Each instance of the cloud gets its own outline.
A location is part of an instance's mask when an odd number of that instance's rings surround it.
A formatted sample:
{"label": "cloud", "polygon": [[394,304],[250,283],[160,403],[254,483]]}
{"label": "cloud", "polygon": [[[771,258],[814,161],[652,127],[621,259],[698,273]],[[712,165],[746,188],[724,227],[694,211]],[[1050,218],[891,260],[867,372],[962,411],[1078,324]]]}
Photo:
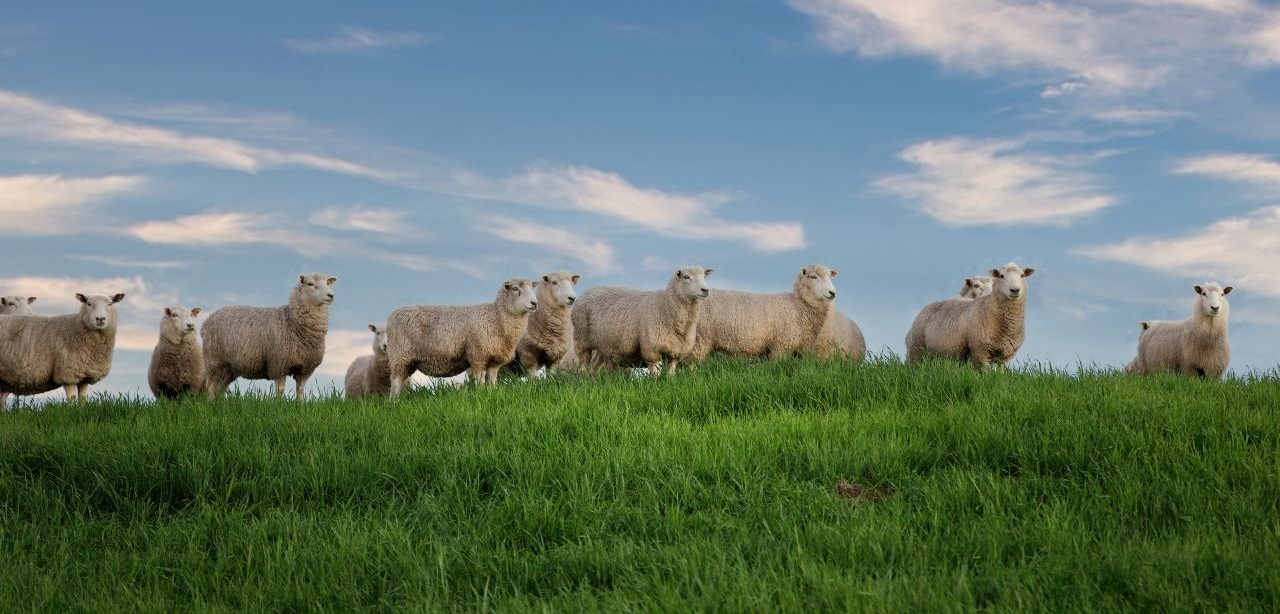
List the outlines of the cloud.
{"label": "cloud", "polygon": [[758,251],[777,252],[801,249],[807,246],[803,228],[798,222],[732,222],[715,215],[714,208],[734,200],[734,195],[716,192],[691,195],[670,193],[655,189],[636,186],[619,174],[580,166],[534,165],[516,177],[498,181],[491,181],[472,176],[455,177],[456,190],[473,197],[580,211],[620,220],[667,237],[682,239],[742,241]]}
{"label": "cloud", "polygon": [[1203,175],[1223,180],[1255,184],[1280,188],[1280,164],[1260,155],[1244,154],[1236,154],[1221,154],[1205,156],[1184,160],[1175,167],[1174,172],[1181,174]]}
{"label": "cloud", "polygon": [[116,268],[137,269],[168,270],[181,269],[189,267],[191,263],[184,261],[162,260],[153,261],[124,258],[102,255],[79,254],[66,256],[70,259],[94,263]]}
{"label": "cloud", "polygon": [[1008,73],[1018,78],[1030,76],[1059,84],[1043,89],[1041,96],[1051,98],[1088,91],[1100,96],[1142,91],[1161,85],[1184,89],[1188,77],[1218,79],[1226,67],[1280,61],[1280,21],[1275,10],[1252,0],[1140,0],[1067,2],[1062,0],[1028,1],[1016,0],[789,0],[790,6],[814,19],[820,43],[837,52],[854,52],[867,57],[903,55],[928,57],[947,67],[981,75]]}
{"label": "cloud", "polygon": [[413,230],[405,221],[405,212],[388,209],[368,209],[358,206],[348,209],[330,207],[319,210],[311,214],[309,221],[316,225],[339,230],[355,231],[384,234],[404,234]]}
{"label": "cloud", "polygon": [[565,228],[548,226],[526,221],[498,217],[484,220],[478,229],[508,241],[536,246],[546,251],[572,258],[584,265],[591,274],[603,274],[613,272],[620,269],[612,246],[598,239],[593,239],[586,232],[573,232]]}
{"label": "cloud", "polygon": [[6,294],[18,294],[40,297],[33,306],[38,313],[47,315],[77,312],[80,306],[74,294],[113,294],[124,291],[126,298],[117,308],[120,317],[116,345],[118,350],[150,352],[154,348],[158,334],[158,322],[164,307],[179,303],[175,294],[155,290],[141,277],[118,277],[96,278],[21,276],[0,279],[0,288]]}
{"label": "cloud", "polygon": [[147,185],[143,177],[117,175],[87,178],[69,178],[57,175],[18,175],[0,178],[0,229],[7,233],[41,235],[71,234],[93,229],[87,216],[102,201],[140,192]]}
{"label": "cloud", "polygon": [[1123,263],[1199,280],[1214,280],[1237,285],[1243,290],[1280,298],[1280,270],[1273,264],[1280,261],[1280,205],[1258,209],[1246,216],[1222,219],[1194,232],[1169,238],[1135,237],[1116,244],[1077,248],[1075,253],[1098,260]]}
{"label": "cloud", "polygon": [[287,46],[299,52],[314,54],[333,53],[357,53],[386,48],[420,46],[433,42],[432,37],[416,32],[379,32],[362,27],[342,26],[339,34],[324,39],[288,39],[284,41]]}
{"label": "cloud", "polygon": [[196,163],[251,173],[270,168],[295,167],[388,181],[394,179],[396,175],[343,159],[309,152],[288,151],[256,146],[233,139],[185,134],[174,130],[118,121],[83,110],[54,104],[10,91],[0,90],[0,137],[11,137],[58,144],[86,146],[123,154],[134,155],[151,161],[168,163],[177,162]]}
{"label": "cloud", "polygon": [[1067,225],[1077,219],[1113,205],[1116,199],[1101,192],[1095,178],[1073,169],[1078,163],[1069,159],[1025,152],[1017,141],[988,141],[959,138],[923,141],[900,152],[900,159],[918,167],[915,173],[889,176],[873,182],[873,187],[910,201],[925,214],[948,226]]}
{"label": "cloud", "polygon": [[1145,124],[1167,122],[1187,117],[1189,113],[1178,111],[1171,111],[1158,109],[1119,107],[1098,110],[1089,114],[1091,118],[1101,121],[1125,124]]}
{"label": "cloud", "polygon": [[238,212],[210,212],[181,217],[166,221],[159,220],[142,222],[127,229],[126,233],[147,243],[202,247],[245,244],[264,244],[285,247],[305,256],[314,257],[332,252],[334,247],[331,241],[315,235],[299,232],[281,215]]}

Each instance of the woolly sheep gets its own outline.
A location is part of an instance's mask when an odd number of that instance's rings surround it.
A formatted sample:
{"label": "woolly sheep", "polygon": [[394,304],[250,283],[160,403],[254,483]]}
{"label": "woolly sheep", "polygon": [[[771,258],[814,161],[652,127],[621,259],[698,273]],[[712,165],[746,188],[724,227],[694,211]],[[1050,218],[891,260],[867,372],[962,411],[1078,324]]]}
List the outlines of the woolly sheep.
{"label": "woolly sheep", "polygon": [[583,294],[576,303],[571,315],[574,328],[574,349],[579,363],[590,368],[645,365],[654,376],[660,372],[660,362],[665,361],[667,375],[674,374],[679,362],[693,351],[701,305],[711,292],[705,280],[714,270],[696,266],[677,268],[664,290],[648,291],[612,286],[595,287]]}
{"label": "woolly sheep", "polygon": [[387,322],[387,350],[391,377],[390,382],[392,398],[399,396],[405,382],[416,370],[434,377],[451,377],[467,371],[469,380],[478,383],[496,384],[499,369],[514,359],[517,345],[524,335],[530,314],[539,307],[535,292],[538,282],[515,278],[505,281],[493,302],[463,306],[419,305],[401,307],[391,313]]}
{"label": "woolly sheep", "polygon": [[179,305],[165,308],[160,323],[160,332],[157,344],[153,351],[148,371],[148,384],[153,394],[158,398],[176,398],[185,394],[204,392],[205,364],[199,335],[197,331],[196,320],[202,309],[198,307],[190,309]]}
{"label": "woolly sheep", "polygon": [[855,322],[843,313],[833,310],[828,316],[814,344],[814,353],[820,358],[833,358],[839,356],[858,362],[864,361],[866,351],[866,344],[864,335]]}
{"label": "woolly sheep", "polygon": [[390,373],[387,349],[388,345],[386,327],[369,324],[368,328],[374,335],[373,346],[373,354],[364,355],[355,359],[347,370],[344,383],[346,394],[349,398],[358,398],[366,396],[387,396],[390,391]]}
{"label": "woolly sheep", "polygon": [[516,349],[516,359],[508,367],[532,374],[542,367],[546,367],[548,377],[562,364],[569,353],[573,340],[573,327],[570,314],[577,297],[574,287],[581,277],[563,270],[543,275],[537,290],[538,308],[529,318],[526,330]]}
{"label": "woolly sheep", "polygon": [[1023,269],[1013,262],[999,269],[992,269],[993,289],[991,294],[975,299],[954,298],[933,303],[925,307],[916,318],[906,338],[907,362],[918,362],[927,353],[970,362],[982,370],[991,363],[1004,364],[1014,357],[1024,340],[1025,312],[1028,291],[1024,279],[1035,273],[1033,268]]}
{"label": "woolly sheep", "polygon": [[217,398],[236,378],[272,380],[277,397],[284,396],[286,376],[294,377],[296,398],[300,401],[305,398],[305,384],[323,360],[329,321],[329,309],[334,300],[333,285],[338,278],[313,273],[300,275],[286,305],[278,307],[229,306],[218,309],[208,316],[201,329],[203,339],[208,395],[210,399]]}
{"label": "woolly sheep", "polygon": [[973,276],[965,279],[965,284],[962,288],[959,294],[959,298],[970,299],[974,299],[991,294],[993,286],[993,279],[989,276]]}
{"label": "woolly sheep", "polygon": [[29,304],[36,302],[37,297],[15,296],[5,296],[0,298],[0,315],[31,315],[34,313]]}
{"label": "woolly sheep", "polygon": [[702,361],[712,352],[735,356],[780,358],[811,351],[820,331],[833,311],[836,289],[831,281],[839,272],[819,264],[812,264],[802,268],[794,279],[792,291],[788,293],[761,294],[719,289],[704,301],[697,322],[697,336],[691,358]]}
{"label": "woolly sheep", "polygon": [[1231,356],[1228,332],[1229,304],[1225,296],[1233,290],[1232,286],[1221,287],[1217,282],[1193,286],[1197,295],[1194,304],[1191,318],[1177,321],[1145,321],[1140,323],[1141,332],[1139,337],[1137,356],[1126,368],[1127,372],[1143,374],[1164,370],[1218,380],[1226,370]]}
{"label": "woolly sheep", "polygon": [[126,295],[120,293],[112,296],[75,294],[81,305],[78,313],[52,316],[14,315],[0,318],[0,396],[41,394],[62,387],[69,402],[85,400],[90,386],[106,377],[111,367],[117,329],[118,315],[115,307]]}

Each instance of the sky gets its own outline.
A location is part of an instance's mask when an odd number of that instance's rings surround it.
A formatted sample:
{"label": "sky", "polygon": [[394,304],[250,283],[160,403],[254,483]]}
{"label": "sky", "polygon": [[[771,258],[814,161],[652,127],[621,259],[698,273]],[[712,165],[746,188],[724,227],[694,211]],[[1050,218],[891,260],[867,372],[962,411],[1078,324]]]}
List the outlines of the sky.
{"label": "sky", "polygon": [[164,306],[283,305],[300,272],[337,276],[326,360],[313,382],[330,391],[373,339],[366,327],[400,305],[488,303],[504,280],[565,268],[583,276],[578,291],[606,283],[658,289],[678,265],[713,266],[712,288],[786,292],[799,268],[816,261],[837,269],[838,307],[861,325],[872,351],[903,354],[903,337],[921,306],[957,294],[965,278],[1012,261],[1034,268],[1021,364],[1122,366],[1134,356],[1140,320],[1186,318],[1199,281],[1231,284],[1233,371],[1272,370],[1280,358],[1280,71],[1280,5],[1252,0],[726,0],[715,2],[284,3],[14,2],[0,11],[0,294],[36,294],[39,313],[73,312],[76,293],[125,293],[113,372],[95,390],[141,394]]}

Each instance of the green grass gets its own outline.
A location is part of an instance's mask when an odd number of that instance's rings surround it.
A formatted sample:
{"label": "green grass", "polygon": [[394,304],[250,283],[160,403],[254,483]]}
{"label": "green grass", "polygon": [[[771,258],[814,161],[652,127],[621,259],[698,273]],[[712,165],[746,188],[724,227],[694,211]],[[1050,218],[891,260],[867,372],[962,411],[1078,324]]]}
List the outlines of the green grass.
{"label": "green grass", "polygon": [[[1280,599],[1280,385],[1272,378],[1210,382],[1167,376],[1136,378],[1104,373],[977,372],[955,364],[908,367],[887,359],[857,368],[841,362],[710,363],[696,372],[661,380],[573,377],[415,395],[398,402],[327,400],[302,404],[250,398],[160,404],[121,400],[0,415],[0,611],[345,610],[508,610],[926,611],[1009,610],[1278,611]],[[832,488],[841,478],[892,494],[877,503],[843,500]]]}

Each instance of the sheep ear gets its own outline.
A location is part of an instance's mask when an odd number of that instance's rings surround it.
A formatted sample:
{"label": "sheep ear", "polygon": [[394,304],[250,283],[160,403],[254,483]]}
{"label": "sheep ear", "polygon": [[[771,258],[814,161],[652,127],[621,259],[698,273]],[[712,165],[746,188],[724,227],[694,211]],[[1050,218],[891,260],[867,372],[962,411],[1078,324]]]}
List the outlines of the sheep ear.
{"label": "sheep ear", "polygon": [[974,279],[971,277],[967,277],[969,278],[965,278],[965,284],[966,288],[970,288],[974,286],[975,284]]}
{"label": "sheep ear", "polygon": [[838,271],[834,269],[830,269],[830,277],[833,278],[837,276],[838,275]]}
{"label": "sheep ear", "polygon": [[338,280],[338,278],[336,277],[328,277],[326,281],[327,285],[331,286],[335,284]]}
{"label": "sheep ear", "polygon": [[191,309],[191,316],[194,317],[198,317],[202,310],[200,307],[196,307]]}
{"label": "sheep ear", "polygon": [[376,325],[372,324],[368,324],[368,328],[371,332],[376,333],[378,332]]}
{"label": "sheep ear", "polygon": [[581,277],[580,275],[573,275],[571,278],[571,283],[575,285],[578,283]]}
{"label": "sheep ear", "polygon": [[549,276],[545,275],[543,275],[541,279],[542,279],[542,281],[546,283],[550,283],[550,281]]}
{"label": "sheep ear", "polygon": [[508,290],[512,290],[513,285],[509,282],[504,282],[504,289],[510,291]]}
{"label": "sheep ear", "polygon": [[34,297],[28,297],[27,300],[27,304],[31,304],[37,301],[37,297],[32,296]]}
{"label": "sheep ear", "polygon": [[173,314],[171,308],[167,307],[165,308],[164,309],[164,313],[166,317],[171,317]]}
{"label": "sheep ear", "polygon": [[112,304],[120,303],[125,297],[125,293],[116,293],[112,298]]}
{"label": "sheep ear", "polygon": [[676,269],[675,274],[674,272],[675,277],[679,278],[683,278],[683,271],[680,269]]}
{"label": "sheep ear", "polygon": [[807,271],[807,267],[803,268],[802,268],[800,272],[801,276],[807,276],[808,272]]}
{"label": "sheep ear", "polygon": [[1143,321],[1141,322],[1140,323],[1140,329],[1144,331],[1149,329],[1150,325],[1150,321]]}
{"label": "sheep ear", "polygon": [[704,277],[707,277],[711,275],[714,271],[714,269],[710,268],[708,268],[704,270]]}
{"label": "sheep ear", "polygon": [[1228,286],[1223,289],[1223,294],[1225,295],[1229,294],[1233,290],[1233,286]]}
{"label": "sheep ear", "polygon": [[1201,286],[1199,285],[1195,285],[1194,288],[1195,292],[1199,295],[1203,295],[1203,290]]}
{"label": "sheep ear", "polygon": [[1028,277],[1035,273],[1035,269],[1033,268],[1027,268],[1023,270],[1023,278]]}
{"label": "sheep ear", "polygon": [[79,302],[87,304],[88,300],[86,296],[85,295],[81,293],[77,293],[75,296]]}
{"label": "sheep ear", "polygon": [[990,270],[990,273],[993,278],[1003,278],[1003,276],[1000,270],[998,269],[994,269],[994,268]]}

